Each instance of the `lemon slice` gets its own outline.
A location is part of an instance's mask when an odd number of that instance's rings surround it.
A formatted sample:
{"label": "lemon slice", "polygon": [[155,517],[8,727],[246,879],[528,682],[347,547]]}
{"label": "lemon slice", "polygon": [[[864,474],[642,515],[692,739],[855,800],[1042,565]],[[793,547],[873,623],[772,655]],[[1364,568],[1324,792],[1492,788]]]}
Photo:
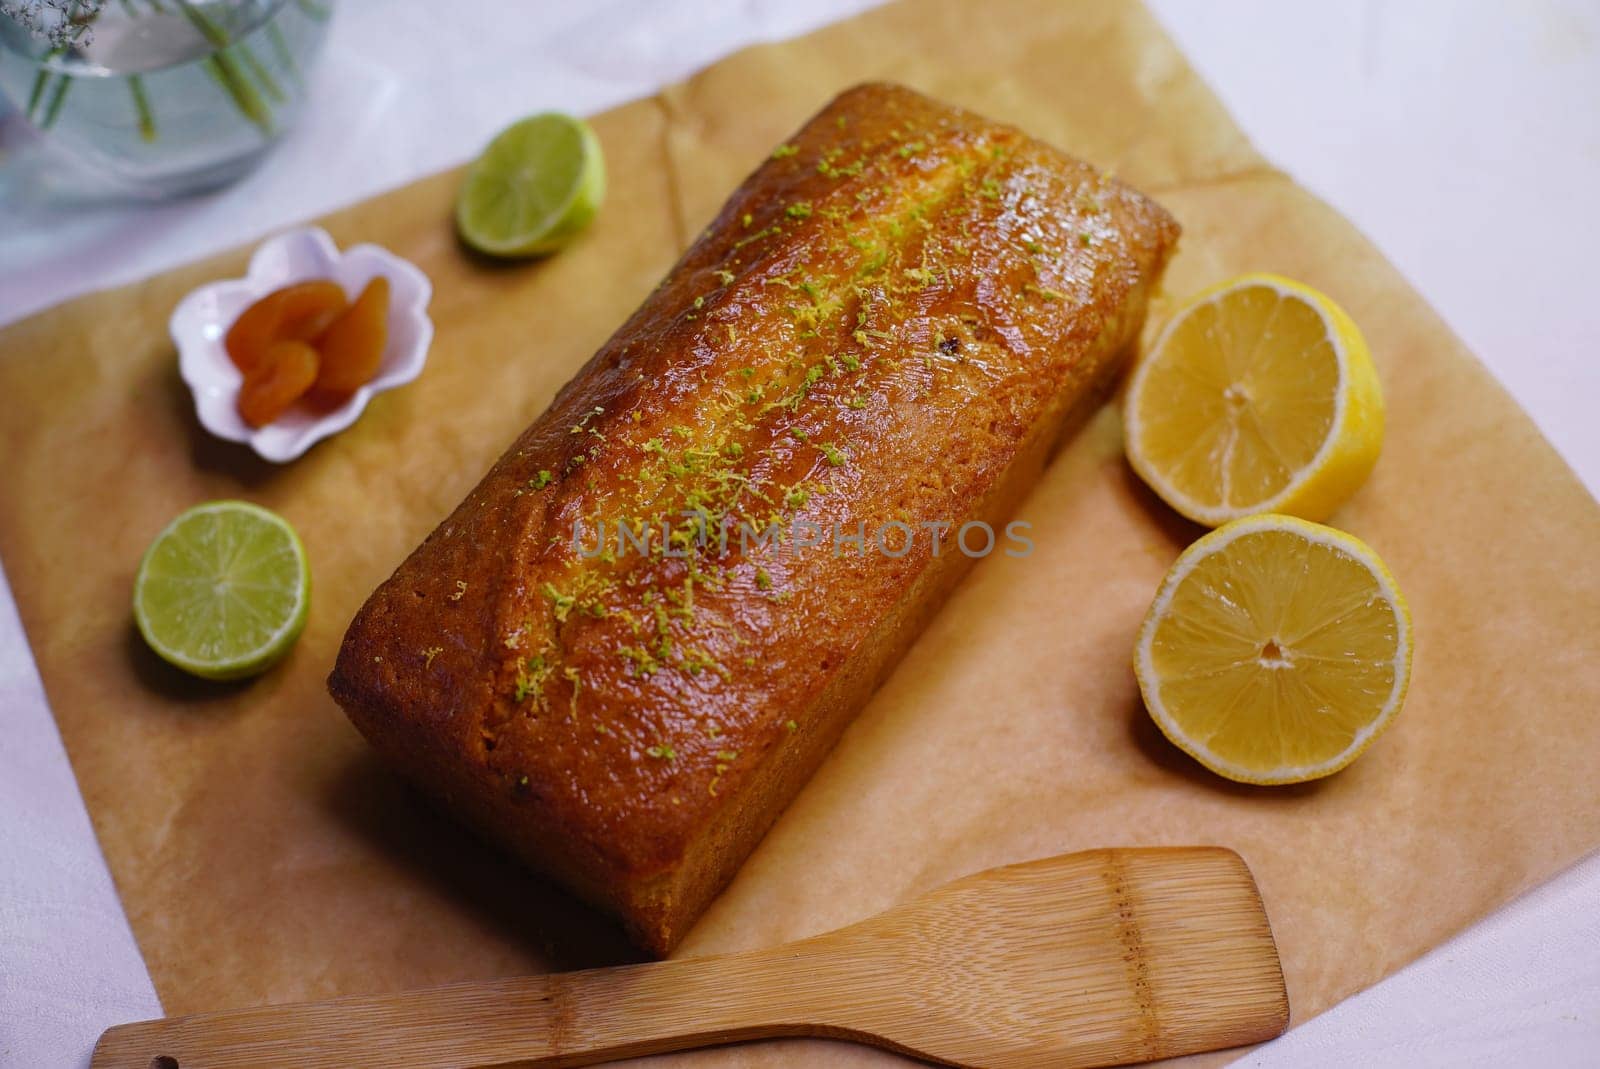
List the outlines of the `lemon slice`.
{"label": "lemon slice", "polygon": [[1234,521],[1202,537],[1180,556],[1164,580],[1140,631],[1133,662],[1146,707],[1164,735],[1207,767],[1232,780],[1261,784],[1298,782],[1329,775],[1351,763],[1395,717],[1408,687],[1412,647],[1409,611],[1391,573],[1368,546],[1344,532],[1288,516],[1265,514]]}
{"label": "lemon slice", "polygon": [[1286,513],[1313,520],[1325,519],[1366,480],[1382,445],[1384,414],[1379,382],[1366,344],[1354,322],[1329,298],[1304,285],[1274,275],[1256,274],[1239,277],[1199,294],[1177,312],[1132,375],[1125,408],[1125,451],[1138,474],[1163,500],[1188,518],[1212,526],[1258,512]]}
{"label": "lemon slice", "polygon": [[489,255],[511,257],[547,254],[564,246],[593,219],[605,195],[605,171],[600,143],[591,127],[580,119],[560,113],[543,113],[520,120],[498,134],[468,170],[456,207],[457,228],[467,244]]}
{"label": "lemon slice", "polygon": [[192,674],[209,679],[235,679],[257,674],[285,656],[305,626],[309,604],[309,572],[302,543],[285,519],[248,502],[227,500],[202,504],[180,514],[156,538],[144,556],[135,580],[133,606],[136,623],[147,643],[162,659]]}

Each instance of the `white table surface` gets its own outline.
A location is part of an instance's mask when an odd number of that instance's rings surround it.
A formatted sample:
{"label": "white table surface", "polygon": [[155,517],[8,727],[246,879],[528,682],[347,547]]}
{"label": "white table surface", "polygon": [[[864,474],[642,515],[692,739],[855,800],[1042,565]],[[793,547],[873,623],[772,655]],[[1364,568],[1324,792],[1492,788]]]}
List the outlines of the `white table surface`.
{"label": "white table surface", "polygon": [[[1600,487],[1599,307],[1592,256],[1600,243],[1600,3],[1590,0],[1352,2],[1337,6],[1306,0],[1153,0],[1155,11],[1263,152],[1354,220],[1388,254],[1526,408],[1593,493]],[[505,121],[544,107],[589,113],[646,93],[747,42],[789,36],[871,5],[872,0],[647,1],[343,0],[313,90],[317,106],[259,172],[224,193],[162,206],[78,203],[67,212],[49,207],[72,194],[14,116],[0,120],[0,324],[79,293],[132,280],[466,159]],[[95,842],[5,584],[0,580],[0,1066],[81,1066],[103,1027],[160,1011]],[[1381,983],[1250,1056],[1250,1066],[1600,1066],[1600,855],[1594,856]]]}

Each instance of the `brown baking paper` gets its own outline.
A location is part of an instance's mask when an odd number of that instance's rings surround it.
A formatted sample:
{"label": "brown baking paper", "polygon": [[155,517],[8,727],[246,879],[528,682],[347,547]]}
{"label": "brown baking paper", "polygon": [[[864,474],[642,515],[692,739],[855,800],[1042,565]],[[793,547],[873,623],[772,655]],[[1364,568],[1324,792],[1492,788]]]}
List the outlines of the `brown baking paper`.
{"label": "brown baking paper", "polygon": [[[1356,230],[1257,156],[1149,16],[1138,6],[1051,0],[940,0],[891,6],[792,43],[749,50],[662,94],[598,117],[613,192],[592,232],[548,262],[492,266],[462,253],[449,220],[458,175],[427,179],[326,219],[339,242],[378,241],[425,267],[434,281],[435,344],[421,380],[375,400],[357,426],[280,469],[198,429],[164,324],[177,299],[198,282],[240,273],[246,250],[55,309],[0,333],[0,550],[94,825],[165,1008],[178,1013],[617,962],[631,955],[613,928],[456,828],[379,768],[323,689],[343,629],[362,599],[468,490],[501,450],[643,297],[743,175],[837,89],[885,76],[1020,125],[1155,194],[1186,227],[1166,288],[1180,295],[1247,269],[1281,271],[1333,294],[1367,331],[1389,401],[1389,439],[1372,479],[1333,521],[1369,541],[1394,569],[1414,609],[1417,648],[1411,697],[1394,727],[1352,768],[1319,784],[1262,790],[1220,781],[1166,743],[1143,714],[1128,662],[1136,625],[1168,563],[1198,532],[1145,492],[1122,461],[1118,415],[1108,408],[1065,448],[1023,510],[1037,548],[1030,558],[984,560],[681,949],[692,955],[770,944],[848,923],[950,879],[990,866],[1101,845],[1221,843],[1240,851],[1257,876],[1282,952],[1295,1019],[1302,1021],[1377,980],[1600,844],[1600,571],[1600,511],[1522,412]],[[307,633],[287,662],[254,682],[221,687],[187,680],[149,655],[129,624],[130,580],[147,541],[182,507],[230,495],[280,509],[305,537],[316,593]],[[796,1040],[681,1057],[706,1065],[817,1065],[825,1046]],[[896,1056],[830,1043],[827,1064],[890,1063]]]}

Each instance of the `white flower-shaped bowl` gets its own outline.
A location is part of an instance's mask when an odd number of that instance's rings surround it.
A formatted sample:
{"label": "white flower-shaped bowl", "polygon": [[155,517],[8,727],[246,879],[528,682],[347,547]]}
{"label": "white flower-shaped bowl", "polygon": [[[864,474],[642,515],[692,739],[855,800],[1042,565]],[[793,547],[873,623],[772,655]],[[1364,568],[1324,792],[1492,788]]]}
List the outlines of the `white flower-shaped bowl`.
{"label": "white flower-shaped bowl", "polygon": [[[300,456],[315,443],[352,425],[375,394],[413,381],[423,369],[434,329],[426,311],[431,295],[431,282],[418,267],[378,246],[364,243],[340,252],[328,234],[320,228],[298,228],[268,239],[253,253],[246,277],[207,283],[188,294],[174,310],[168,327],[178,352],[181,376],[193,394],[198,420],[210,433],[226,440],[246,443],[265,460],[283,464]],[[236,409],[242,376],[227,354],[223,337],[242,310],[272,291],[300,281],[325,278],[338,282],[352,301],[371,278],[386,275],[390,285],[386,348],[377,375],[336,409],[317,412],[298,404],[272,423],[256,430],[245,423]]]}

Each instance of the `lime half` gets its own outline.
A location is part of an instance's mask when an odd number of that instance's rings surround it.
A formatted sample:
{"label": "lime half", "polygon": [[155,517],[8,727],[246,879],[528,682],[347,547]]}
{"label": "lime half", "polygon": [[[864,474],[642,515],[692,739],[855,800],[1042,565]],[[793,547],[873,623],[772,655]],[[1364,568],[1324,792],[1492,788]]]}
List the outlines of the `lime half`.
{"label": "lime half", "polygon": [[222,500],[196,506],[180,514],[156,538],[144,555],[134,584],[133,609],[138,628],[150,646],[164,661],[206,679],[238,679],[264,671],[287,653],[301,633],[307,618],[310,591],[309,572],[303,547],[292,527],[275,513],[244,501]]}
{"label": "lime half", "polygon": [[540,255],[560,249],[592,221],[605,195],[605,172],[600,142],[589,125],[580,119],[560,113],[543,113],[517,121],[497,135],[469,169],[457,201],[456,215],[459,232],[468,244],[485,253],[505,257]]}

